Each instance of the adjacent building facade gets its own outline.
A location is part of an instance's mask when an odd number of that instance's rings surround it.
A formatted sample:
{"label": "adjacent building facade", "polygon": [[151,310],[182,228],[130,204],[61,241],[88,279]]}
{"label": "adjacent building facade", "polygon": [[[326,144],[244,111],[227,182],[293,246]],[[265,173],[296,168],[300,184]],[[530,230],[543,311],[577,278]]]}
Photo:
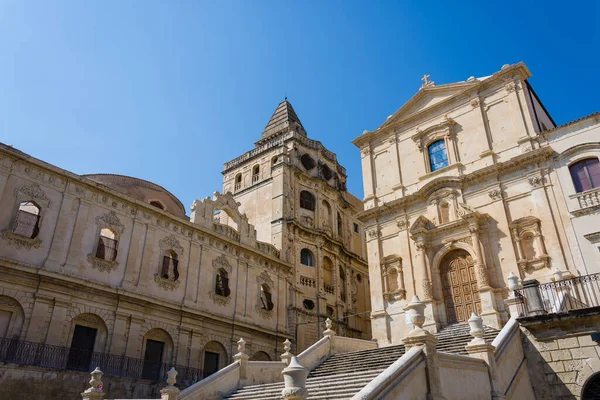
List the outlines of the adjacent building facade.
{"label": "adjacent building facade", "polygon": [[[345,170],[319,142],[308,139],[287,100],[277,110],[286,109],[282,119],[266,128],[272,131],[259,142],[256,149],[225,165],[224,193],[193,202],[189,218],[181,202],[165,189],[151,182],[126,176],[103,174],[80,176],[50,165],[8,146],[0,145],[0,354],[0,376],[7,394],[35,372],[42,377],[44,369],[88,372],[92,363],[103,367],[111,397],[153,397],[151,382],[162,380],[167,367],[176,366],[181,384],[191,383],[229,364],[239,337],[245,338],[252,360],[272,360],[279,356],[283,340],[299,338],[300,346],[308,346],[316,340],[326,317],[334,319],[348,336],[370,338],[368,281],[362,225],[356,217],[363,205],[345,191]],[[74,372],[49,384],[32,379],[27,384],[34,390],[37,381],[41,393],[51,394],[55,385],[58,393],[80,393],[84,387],[67,384]]]}

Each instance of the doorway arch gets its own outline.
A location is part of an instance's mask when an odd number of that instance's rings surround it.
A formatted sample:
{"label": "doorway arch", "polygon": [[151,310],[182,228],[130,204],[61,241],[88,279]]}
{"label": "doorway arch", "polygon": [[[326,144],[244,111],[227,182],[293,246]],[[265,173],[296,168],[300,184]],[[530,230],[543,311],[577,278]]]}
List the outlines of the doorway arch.
{"label": "doorway arch", "polygon": [[440,274],[443,299],[447,325],[467,321],[473,311],[481,315],[481,303],[477,279],[475,269],[475,264],[470,253],[463,249],[455,249],[444,255],[440,263]]}

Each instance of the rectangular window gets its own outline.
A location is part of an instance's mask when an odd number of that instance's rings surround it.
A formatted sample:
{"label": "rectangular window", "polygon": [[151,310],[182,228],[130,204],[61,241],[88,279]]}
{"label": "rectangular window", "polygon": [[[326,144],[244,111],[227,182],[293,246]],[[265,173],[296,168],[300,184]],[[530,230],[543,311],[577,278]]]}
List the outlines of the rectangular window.
{"label": "rectangular window", "polygon": [[353,224],[354,230],[355,233],[359,233],[359,225],[356,223]]}
{"label": "rectangular window", "polygon": [[431,172],[436,171],[449,165],[447,152],[445,140],[441,139],[428,146],[429,159],[430,163],[430,168]]}

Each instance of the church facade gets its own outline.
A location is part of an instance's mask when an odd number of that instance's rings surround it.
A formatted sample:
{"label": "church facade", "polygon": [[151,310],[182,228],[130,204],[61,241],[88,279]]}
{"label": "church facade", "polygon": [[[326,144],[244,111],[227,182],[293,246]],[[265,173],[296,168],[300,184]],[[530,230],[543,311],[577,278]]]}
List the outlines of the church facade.
{"label": "church facade", "polygon": [[[319,142],[308,139],[287,100],[281,122],[286,129],[273,128],[252,152],[225,165],[224,192],[193,202],[189,217],[179,199],[160,186],[137,178],[106,174],[78,176],[5,145],[0,145],[0,359],[0,374],[3,393],[26,384],[34,395],[78,395],[86,387],[83,377],[93,362],[105,370],[105,386],[114,397],[153,397],[156,393],[155,382],[162,380],[167,367],[176,366],[181,384],[190,384],[221,369],[231,361],[239,337],[244,338],[252,360],[274,360],[280,355],[285,338],[306,347],[316,340],[327,317],[333,319],[348,336],[370,339],[368,278],[362,224],[356,217],[363,205],[345,190],[345,170]],[[59,379],[41,383],[44,371],[58,371]],[[233,185],[239,175],[249,179],[240,186]]]}
{"label": "church facade", "polygon": [[553,153],[542,133],[556,126],[527,80],[531,74],[523,63],[507,65],[493,75],[439,86],[426,78],[418,93],[374,131],[366,131],[353,142],[361,149],[366,210],[360,214],[367,231],[367,248],[371,280],[373,332],[380,344],[397,343],[407,332],[405,306],[415,294],[427,304],[425,326],[433,332],[451,324],[467,321],[472,312],[480,314],[488,326],[501,327],[510,317],[504,300],[510,295],[505,278],[512,274],[523,280],[537,279],[545,282],[558,271],[562,277],[579,274],[577,263],[562,225],[561,208],[564,203],[564,193],[553,182],[556,178],[551,159]]}

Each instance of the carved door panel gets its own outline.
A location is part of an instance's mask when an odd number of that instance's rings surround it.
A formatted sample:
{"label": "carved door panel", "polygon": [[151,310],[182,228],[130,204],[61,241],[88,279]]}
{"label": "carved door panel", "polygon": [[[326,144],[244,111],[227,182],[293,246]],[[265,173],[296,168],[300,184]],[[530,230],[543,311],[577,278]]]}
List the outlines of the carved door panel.
{"label": "carved door panel", "polygon": [[481,307],[474,265],[469,254],[466,251],[461,250],[450,253],[446,256],[442,263],[442,288],[448,324],[468,321],[472,312],[481,313]]}

